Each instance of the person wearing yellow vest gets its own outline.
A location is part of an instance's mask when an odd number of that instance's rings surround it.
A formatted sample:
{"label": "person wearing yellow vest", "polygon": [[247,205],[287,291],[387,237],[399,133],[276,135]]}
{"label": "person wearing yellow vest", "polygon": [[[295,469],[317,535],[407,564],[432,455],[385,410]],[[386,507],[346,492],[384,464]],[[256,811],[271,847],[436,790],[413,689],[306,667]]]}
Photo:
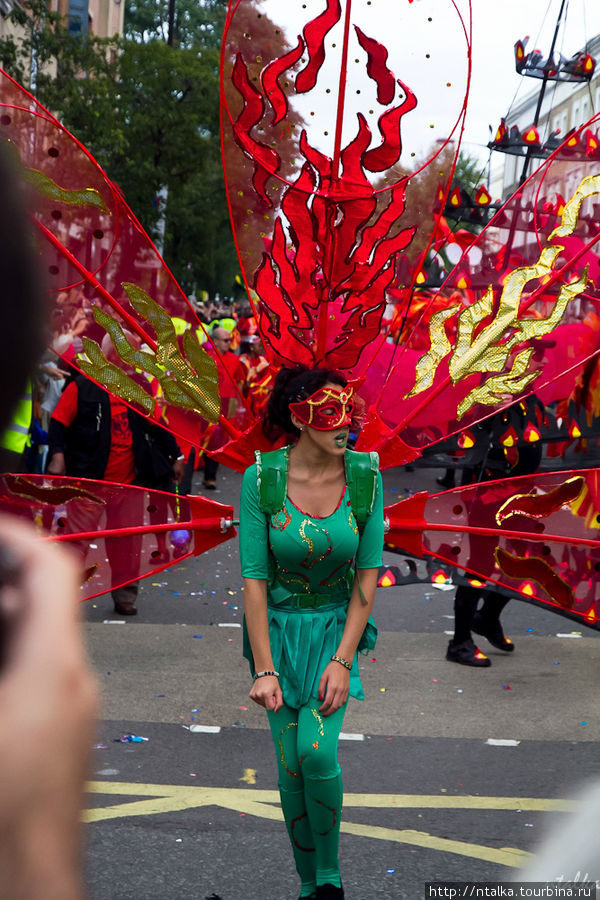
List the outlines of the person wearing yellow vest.
{"label": "person wearing yellow vest", "polygon": [[3,464],[2,468],[14,473],[22,471],[24,467],[24,452],[29,443],[33,411],[32,382],[28,377],[25,393],[18,402],[8,425],[0,436],[0,447],[2,451]]}

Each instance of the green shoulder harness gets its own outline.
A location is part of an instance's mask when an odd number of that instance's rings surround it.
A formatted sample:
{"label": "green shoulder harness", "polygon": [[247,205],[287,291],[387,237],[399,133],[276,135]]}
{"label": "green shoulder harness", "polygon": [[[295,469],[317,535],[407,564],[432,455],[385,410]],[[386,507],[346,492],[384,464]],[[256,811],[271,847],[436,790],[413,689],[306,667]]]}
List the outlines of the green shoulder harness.
{"label": "green shoulder harness", "polygon": [[[379,460],[377,452],[360,452],[347,449],[344,457],[347,482],[351,506],[361,535],[367,518],[373,510],[375,501]],[[287,479],[290,447],[286,446],[277,450],[265,452],[255,451],[260,509],[267,515],[271,516],[283,509],[287,488]]]}

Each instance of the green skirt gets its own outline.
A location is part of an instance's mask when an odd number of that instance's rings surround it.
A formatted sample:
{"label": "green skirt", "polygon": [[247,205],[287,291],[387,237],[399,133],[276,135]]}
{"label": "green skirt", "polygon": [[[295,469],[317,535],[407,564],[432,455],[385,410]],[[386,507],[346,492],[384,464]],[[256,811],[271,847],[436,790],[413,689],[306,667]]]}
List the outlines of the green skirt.
{"label": "green skirt", "polygon": [[[315,608],[297,609],[269,601],[268,608],[269,634],[274,667],[279,673],[284,703],[289,707],[297,709],[307,704],[311,698],[318,699],[318,690],[320,679],[324,670],[337,650],[345,627],[348,602],[347,598],[343,603],[337,602]],[[370,616],[353,659],[350,674],[350,696],[363,701],[364,695],[359,673],[358,652],[366,653],[374,649],[377,637],[377,627]],[[244,619],[243,628],[243,655],[249,662],[252,676],[255,672],[251,648]]]}

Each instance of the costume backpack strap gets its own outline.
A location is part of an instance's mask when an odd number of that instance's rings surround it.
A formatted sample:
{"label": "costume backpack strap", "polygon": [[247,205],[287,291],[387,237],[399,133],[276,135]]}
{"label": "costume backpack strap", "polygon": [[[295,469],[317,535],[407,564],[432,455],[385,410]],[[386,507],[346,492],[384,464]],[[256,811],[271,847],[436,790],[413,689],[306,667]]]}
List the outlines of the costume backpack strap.
{"label": "costume backpack strap", "polygon": [[348,486],[351,506],[358,525],[359,533],[362,534],[368,516],[373,510],[376,496],[377,474],[379,467],[379,458],[376,452],[362,452],[347,450],[345,455],[346,478]]}
{"label": "costume backpack strap", "polygon": [[255,455],[257,470],[257,480],[260,508],[268,516],[274,515],[284,507],[287,488],[288,463],[289,447],[286,446],[277,450],[265,452],[255,451]]}

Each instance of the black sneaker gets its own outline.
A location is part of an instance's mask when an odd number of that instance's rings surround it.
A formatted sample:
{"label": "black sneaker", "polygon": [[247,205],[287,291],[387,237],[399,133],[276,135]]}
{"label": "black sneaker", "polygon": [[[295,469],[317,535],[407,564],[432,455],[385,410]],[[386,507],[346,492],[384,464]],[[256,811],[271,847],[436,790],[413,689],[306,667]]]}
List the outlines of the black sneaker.
{"label": "black sneaker", "polygon": [[447,660],[466,666],[477,667],[487,667],[491,666],[491,662],[488,657],[479,650],[471,639],[469,639],[461,643],[457,644],[452,641],[449,642],[446,657]]}
{"label": "black sneaker", "polygon": [[345,897],[343,887],[338,887],[329,883],[327,884],[317,886],[316,895],[317,900],[344,900]]}
{"label": "black sneaker", "polygon": [[497,649],[507,652],[513,652],[515,648],[514,643],[508,638],[504,634],[501,624],[499,620],[492,622],[487,621],[478,613],[473,617],[472,626],[472,630],[479,635],[483,636]]}

